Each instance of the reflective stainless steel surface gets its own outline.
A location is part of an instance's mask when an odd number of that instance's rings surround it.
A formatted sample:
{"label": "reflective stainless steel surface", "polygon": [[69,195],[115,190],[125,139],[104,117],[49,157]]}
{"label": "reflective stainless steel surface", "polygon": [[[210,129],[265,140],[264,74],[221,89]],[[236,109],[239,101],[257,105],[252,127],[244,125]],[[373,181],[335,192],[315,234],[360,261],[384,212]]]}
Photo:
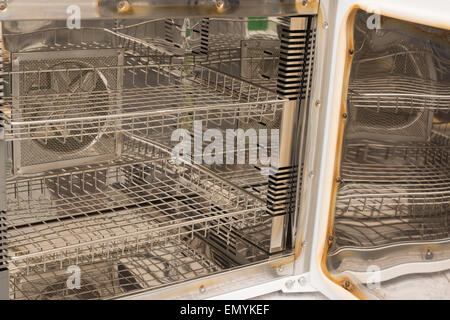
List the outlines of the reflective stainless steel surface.
{"label": "reflective stainless steel surface", "polygon": [[127,0],[123,1],[113,0],[80,0],[76,1],[64,0],[55,1],[37,0],[32,2],[25,0],[8,0],[6,6],[0,13],[0,20],[39,19],[66,19],[78,14],[84,19],[113,18],[148,18],[202,16],[234,16],[238,17],[247,16],[270,16],[304,14],[316,14],[318,9],[318,0],[289,0],[285,1],[251,0],[223,0],[219,1],[201,0],[195,2],[187,0]]}
{"label": "reflective stainless steel surface", "polygon": [[[289,100],[277,91],[280,57],[281,31],[290,25],[290,18],[271,17],[223,18],[206,17],[183,19],[172,18],[108,22],[92,20],[81,29],[69,29],[60,21],[41,22],[13,21],[4,23],[4,46],[8,62],[3,71],[6,95],[3,100],[3,139],[9,145],[6,169],[6,226],[10,245],[9,256],[10,299],[86,299],[113,298],[143,292],[147,295],[187,285],[206,281],[227,282],[213,290],[217,294],[236,288],[268,281],[292,274],[292,251],[288,231],[294,212],[291,208],[298,166],[293,160],[298,124],[299,103],[294,96]],[[208,134],[210,128],[225,137],[230,130],[251,130],[273,129],[277,134],[255,146],[252,139],[240,141],[230,149],[215,151],[216,156],[239,157],[263,147],[276,162],[218,163],[195,162],[204,153],[195,146],[192,154],[174,159],[173,151],[180,141],[173,140],[173,133],[182,130],[190,137]],[[65,284],[67,269],[78,267],[81,275],[81,290],[66,289]],[[103,147],[108,157],[90,157],[88,150]],[[248,280],[234,284],[233,279],[245,276]],[[39,145],[43,152],[34,152],[30,146]],[[236,29],[231,40],[223,36]],[[206,139],[199,147],[208,147]],[[228,279],[228,271],[237,275]]]}

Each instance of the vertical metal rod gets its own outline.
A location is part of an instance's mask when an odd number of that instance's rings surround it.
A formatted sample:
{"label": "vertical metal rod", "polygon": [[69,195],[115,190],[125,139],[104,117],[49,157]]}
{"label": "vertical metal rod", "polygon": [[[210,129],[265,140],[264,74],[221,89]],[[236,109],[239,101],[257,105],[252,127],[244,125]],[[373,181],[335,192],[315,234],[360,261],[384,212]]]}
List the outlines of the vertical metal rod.
{"label": "vertical metal rod", "polygon": [[[1,133],[0,134],[0,300],[5,300],[9,299],[9,274],[7,262],[7,241],[6,218],[6,174],[7,152],[7,144],[4,140],[3,123],[3,114],[2,110],[3,106],[4,88],[3,67],[3,57],[2,46],[0,46],[0,117],[0,121],[2,125],[0,128]],[[2,25],[0,22],[0,39],[2,39]]]}

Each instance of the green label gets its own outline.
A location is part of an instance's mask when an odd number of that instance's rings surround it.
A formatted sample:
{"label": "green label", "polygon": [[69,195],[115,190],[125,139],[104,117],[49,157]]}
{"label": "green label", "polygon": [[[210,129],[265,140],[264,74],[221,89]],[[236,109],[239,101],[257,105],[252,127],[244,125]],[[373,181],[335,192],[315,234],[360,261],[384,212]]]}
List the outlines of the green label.
{"label": "green label", "polygon": [[[267,30],[268,28],[268,21],[267,17],[249,17],[248,28],[249,31],[260,31]],[[256,21],[251,21],[251,20],[255,20]]]}

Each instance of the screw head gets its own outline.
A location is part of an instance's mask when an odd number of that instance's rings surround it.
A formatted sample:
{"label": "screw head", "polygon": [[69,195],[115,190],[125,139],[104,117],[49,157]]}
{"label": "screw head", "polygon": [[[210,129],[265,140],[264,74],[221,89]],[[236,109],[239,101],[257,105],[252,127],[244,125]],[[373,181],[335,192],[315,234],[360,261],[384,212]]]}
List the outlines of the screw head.
{"label": "screw head", "polygon": [[200,293],[202,293],[202,294],[206,292],[206,289],[204,285],[201,285],[199,289]]}
{"label": "screw head", "polygon": [[299,285],[301,286],[305,286],[306,284],[306,278],[304,277],[300,277],[298,280]]}
{"label": "screw head", "polygon": [[428,261],[429,260],[433,259],[433,255],[434,256],[432,252],[428,249],[425,255],[425,257]]}
{"label": "screw head", "polygon": [[350,49],[349,52],[350,55],[353,55],[354,54],[354,50],[352,49]]}
{"label": "screw head", "polygon": [[127,12],[131,9],[131,5],[128,0],[122,0],[117,3],[117,8],[118,12]]}
{"label": "screw head", "polygon": [[217,8],[221,9],[224,7],[224,3],[225,4],[223,0],[216,0],[216,4]]}
{"label": "screw head", "polygon": [[320,100],[316,100],[315,102],[315,106],[318,107],[320,107],[321,103],[321,101]]}
{"label": "screw head", "polygon": [[324,21],[326,22],[323,22],[323,25],[322,25],[324,29],[328,29],[329,25],[328,22]]}
{"label": "screw head", "polygon": [[302,3],[303,6],[306,6],[308,4],[309,0],[303,0]]}
{"label": "screw head", "polygon": [[348,117],[348,114],[346,113],[345,113],[341,116],[345,119],[349,118]]}
{"label": "screw head", "polygon": [[349,289],[351,285],[350,281],[348,280],[344,280],[344,283],[343,284],[346,289]]}
{"label": "screw head", "polygon": [[282,272],[284,270],[283,266],[280,266],[278,269],[279,272]]}
{"label": "screw head", "polygon": [[293,286],[294,285],[294,281],[292,280],[290,280],[286,282],[285,285],[287,289],[291,289]]}

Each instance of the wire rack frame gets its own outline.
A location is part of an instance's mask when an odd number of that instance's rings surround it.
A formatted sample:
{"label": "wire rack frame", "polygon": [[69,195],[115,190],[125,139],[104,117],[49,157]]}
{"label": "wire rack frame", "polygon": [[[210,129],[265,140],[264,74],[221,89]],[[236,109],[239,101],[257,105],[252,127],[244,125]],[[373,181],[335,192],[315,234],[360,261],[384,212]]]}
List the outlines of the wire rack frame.
{"label": "wire rack frame", "polygon": [[[166,64],[196,65],[203,64],[227,63],[235,61],[245,61],[249,60],[253,64],[259,61],[274,60],[279,58],[277,57],[260,56],[254,57],[241,57],[240,48],[234,48],[228,47],[212,51],[208,54],[204,54],[174,51],[170,49],[174,46],[171,44],[169,49],[166,48],[168,44],[163,40],[150,42],[144,39],[134,36],[132,32],[124,32],[124,30],[132,29],[139,26],[155,22],[155,19],[132,26],[111,30],[106,28],[96,27],[84,27],[77,29],[71,29],[64,27],[59,27],[44,29],[26,33],[4,34],[6,45],[11,52],[38,52],[68,50],[91,49],[121,49],[130,62],[133,57],[136,64],[142,64],[157,63],[161,65]],[[27,40],[32,43],[40,43],[39,47],[25,48],[19,47],[23,43],[27,43]]]}
{"label": "wire rack frame", "polygon": [[[118,48],[124,52],[126,65],[146,65],[154,63],[161,65],[177,65],[190,66],[202,65],[221,69],[221,65],[227,67],[221,71],[227,70],[233,62],[239,64],[243,63],[251,67],[266,65],[278,66],[279,55],[277,51],[267,54],[265,50],[260,50],[260,54],[247,56],[242,56],[240,45],[236,47],[236,44],[221,47],[220,50],[210,50],[207,54],[196,52],[180,52],[180,50],[174,50],[174,45],[162,39],[155,41],[133,36],[136,32],[130,32],[135,28],[140,28],[162,19],[157,19],[113,30],[105,28],[85,27],[79,29],[57,28],[44,29],[28,33],[5,34],[6,43],[12,42],[12,52],[21,52],[20,43],[26,43],[28,38],[34,44],[36,39],[41,39],[39,48],[32,48],[31,52],[36,51],[40,52],[66,50]],[[253,78],[251,82],[274,92],[276,88],[276,79]],[[234,19],[231,23],[240,24],[249,22],[241,19]],[[221,41],[222,36],[220,34],[217,41]],[[212,19],[223,21],[228,19]]]}
{"label": "wire rack frame", "polygon": [[443,241],[447,241],[450,237],[448,229],[450,222],[445,211],[439,215],[432,218],[401,219],[401,218],[377,220],[373,219],[360,220],[358,223],[354,223],[354,218],[349,219],[337,217],[334,231],[336,240],[335,245],[332,251],[338,250],[344,248],[367,248],[395,246],[404,243],[414,242]]}
{"label": "wire rack frame", "polygon": [[[222,50],[240,49],[240,41],[249,36],[247,33],[247,24],[252,23],[265,22],[269,27],[269,24],[280,25],[286,25],[285,21],[275,18],[209,18],[207,19],[193,19],[189,27],[191,38],[187,40],[191,42],[190,49],[194,51],[200,49],[202,39],[200,35],[204,30],[202,30],[205,20],[208,25],[208,29],[213,28],[210,35],[208,31],[208,39],[211,45],[207,47],[209,52],[218,52]],[[187,39],[181,34],[182,30],[181,21],[176,21],[173,19],[151,19],[153,20],[143,21],[129,25],[120,26],[113,29],[117,34],[131,37],[142,40],[148,43],[158,43],[169,50],[167,52],[178,52],[183,43],[174,43],[172,38],[174,33],[178,33],[182,36],[177,37],[180,42]],[[165,31],[171,35],[165,38],[155,38],[152,27],[159,22],[165,22]],[[266,32],[262,32],[252,31],[253,38],[264,39],[273,39],[274,36],[267,35]],[[192,38],[196,34],[198,35]]]}
{"label": "wire rack frame", "polygon": [[344,247],[367,247],[382,246],[411,241],[441,240],[450,237],[450,217],[448,213],[450,209],[450,152],[449,138],[437,133],[435,125],[430,142],[423,143],[385,144],[362,141],[358,143],[348,144],[345,148],[345,156],[341,168],[341,177],[335,212],[335,221],[336,249]]}
{"label": "wire rack frame", "polygon": [[[449,179],[440,185],[430,185],[428,190],[426,182],[422,182],[422,190],[415,190],[414,180],[409,184],[400,183],[382,184],[377,184],[376,180],[370,185],[349,184],[341,189],[338,197],[335,214],[335,231],[337,247],[347,246],[356,247],[368,247],[388,245],[394,245],[399,242],[437,240],[450,238],[450,218],[448,214],[450,207],[450,196]],[[395,181],[398,176],[393,176],[391,180]],[[429,179],[433,179],[433,175]]]}
{"label": "wire rack frame", "polygon": [[[173,166],[170,159],[162,159],[103,166],[53,175],[29,178],[21,178],[9,182],[7,187],[9,200],[8,225],[9,239],[15,245],[11,250],[11,270],[39,266],[45,271],[47,264],[58,261],[62,267],[72,263],[91,262],[109,258],[129,252],[138,252],[142,246],[166,239],[184,239],[214,231],[229,242],[233,231],[270,222],[271,217],[265,214],[265,202],[248,192],[206,171],[200,167],[188,166]],[[142,146],[133,145],[132,150],[143,150]],[[44,185],[53,197],[45,196]]]}
{"label": "wire rack frame", "polygon": [[[242,66],[249,72],[255,69],[271,66],[272,70],[277,70],[280,54],[279,49],[273,48],[274,41],[279,41],[277,35],[265,32],[258,32],[252,31],[251,35],[244,32],[247,28],[247,23],[255,23],[262,22],[270,24],[283,24],[283,22],[273,18],[251,19],[252,20],[242,18],[234,19],[208,18],[194,22],[191,33],[194,37],[189,40],[189,51],[181,42],[183,38],[180,34],[180,26],[170,19],[165,20],[165,28],[166,38],[156,38],[149,35],[149,30],[153,30],[155,22],[163,22],[159,19],[141,22],[127,26],[122,26],[114,30],[121,39],[122,47],[131,49],[132,54],[140,56],[140,60],[146,61],[150,59],[154,61],[169,63],[169,61],[178,63],[187,64],[191,63],[205,65],[226,72],[232,68],[232,64],[236,64],[238,69]],[[251,82],[276,92],[276,76],[271,75],[271,79],[264,74],[257,77],[251,74]],[[241,48],[248,45],[249,39],[258,43],[262,41],[265,45],[248,50]],[[152,45],[164,50],[167,56],[154,56],[154,50],[148,50]],[[210,25],[222,26],[219,30],[209,31]],[[239,32],[228,32],[227,29],[238,27]],[[249,79],[248,74],[244,78]]]}
{"label": "wire rack frame", "polygon": [[426,143],[419,143],[392,144],[374,143],[370,141],[357,143],[350,143],[345,146],[345,160],[343,166],[346,163],[350,165],[359,164],[362,162],[366,164],[387,164],[390,166],[394,165],[433,166],[447,166],[450,160],[450,135],[444,135],[449,130],[444,128],[436,130],[435,126],[430,142]]}
{"label": "wire rack frame", "polygon": [[[4,112],[5,139],[9,141],[14,140],[39,139],[44,140],[55,138],[64,140],[71,136],[82,137],[88,135],[122,132],[128,132],[159,127],[162,131],[165,127],[178,128],[187,122],[198,120],[215,120],[220,123],[224,120],[243,120],[247,122],[251,119],[259,121],[264,117],[274,117],[277,110],[281,109],[284,101],[273,93],[263,88],[205,67],[197,67],[195,71],[186,72],[185,67],[169,65],[165,66],[138,66],[126,67],[127,72],[131,70],[132,82],[136,87],[127,89],[85,93],[74,93],[9,97],[5,98],[5,103],[10,112]],[[77,111],[80,104],[91,106],[82,117]],[[76,70],[42,71],[40,72],[85,72],[86,68]],[[99,72],[102,68],[86,69],[90,71]],[[18,72],[22,74],[37,75],[32,72]],[[155,83],[149,83],[150,73]],[[138,87],[138,75],[143,83]],[[117,108],[118,100],[122,108]],[[170,84],[162,84],[163,80]]]}
{"label": "wire rack frame", "polygon": [[[146,52],[147,56],[162,57],[167,57],[168,53],[155,46],[138,40],[129,36],[115,32],[106,28],[98,27],[84,27],[77,29],[70,29],[66,27],[55,27],[53,28],[48,28],[26,33],[3,34],[6,45],[11,52],[20,52],[24,50],[31,52],[36,51],[54,51],[63,50],[86,49],[115,48],[122,48],[126,52],[134,55],[138,52]],[[40,47],[34,47],[29,49],[25,48],[19,48],[15,42],[26,42],[30,39],[32,43],[39,43]]]}
{"label": "wire rack frame", "polygon": [[207,275],[222,270],[219,266],[212,261],[210,257],[189,247],[185,242],[174,239],[166,243],[162,242],[143,248],[142,253],[131,253],[119,259],[79,265],[81,278],[79,289],[67,289],[67,270],[61,270],[57,263],[49,266],[48,270],[44,272],[39,268],[26,271],[17,270],[11,273],[10,280],[10,299],[103,299],[117,296],[134,291],[159,287],[165,285],[189,280],[203,275]]}
{"label": "wire rack frame", "polygon": [[403,206],[440,205],[445,205],[449,203],[450,189],[450,161],[450,148],[449,139],[434,133],[431,140],[426,143],[401,144],[397,145],[365,142],[345,146],[345,157],[341,167],[341,185],[338,197],[339,208],[343,208],[373,212],[383,212],[384,205],[390,208],[386,212],[401,212]]}
{"label": "wire rack frame", "polygon": [[[250,152],[258,153],[259,152],[266,152],[272,156],[274,155],[270,142],[265,147],[260,144],[257,146],[249,144],[236,145],[232,150],[228,150],[225,146],[222,151],[215,150],[215,157],[222,157],[223,163],[202,164],[203,170],[208,170],[210,174],[217,175],[222,179],[254,195],[261,201],[266,201],[268,191],[269,175],[261,173],[261,169],[270,169],[269,165],[257,162],[254,164],[236,164],[239,155],[244,156],[248,159],[250,158]],[[172,141],[168,135],[161,135],[159,131],[153,131],[143,130],[138,132],[131,136],[133,140],[143,141],[149,145],[154,146],[155,150],[165,150],[164,152],[169,153],[178,142]],[[191,163],[195,163],[197,156],[202,157],[204,148],[209,144],[204,141],[203,148],[193,149],[191,155]],[[228,164],[225,157],[234,157],[233,164]],[[207,130],[210,126],[206,121],[202,131]],[[225,136],[226,132],[223,130],[218,130]],[[211,123],[212,128],[218,124]],[[191,130],[190,134],[193,134]]]}
{"label": "wire rack frame", "polygon": [[[413,112],[429,110],[430,111],[450,112],[450,94],[449,85],[445,83],[421,80],[416,78],[400,77],[392,77],[388,79],[381,78],[358,80],[351,83],[349,88],[348,101],[351,106],[357,108],[371,108],[379,110],[386,109],[396,111],[402,111],[409,110]],[[391,85],[386,86],[387,82]]]}

